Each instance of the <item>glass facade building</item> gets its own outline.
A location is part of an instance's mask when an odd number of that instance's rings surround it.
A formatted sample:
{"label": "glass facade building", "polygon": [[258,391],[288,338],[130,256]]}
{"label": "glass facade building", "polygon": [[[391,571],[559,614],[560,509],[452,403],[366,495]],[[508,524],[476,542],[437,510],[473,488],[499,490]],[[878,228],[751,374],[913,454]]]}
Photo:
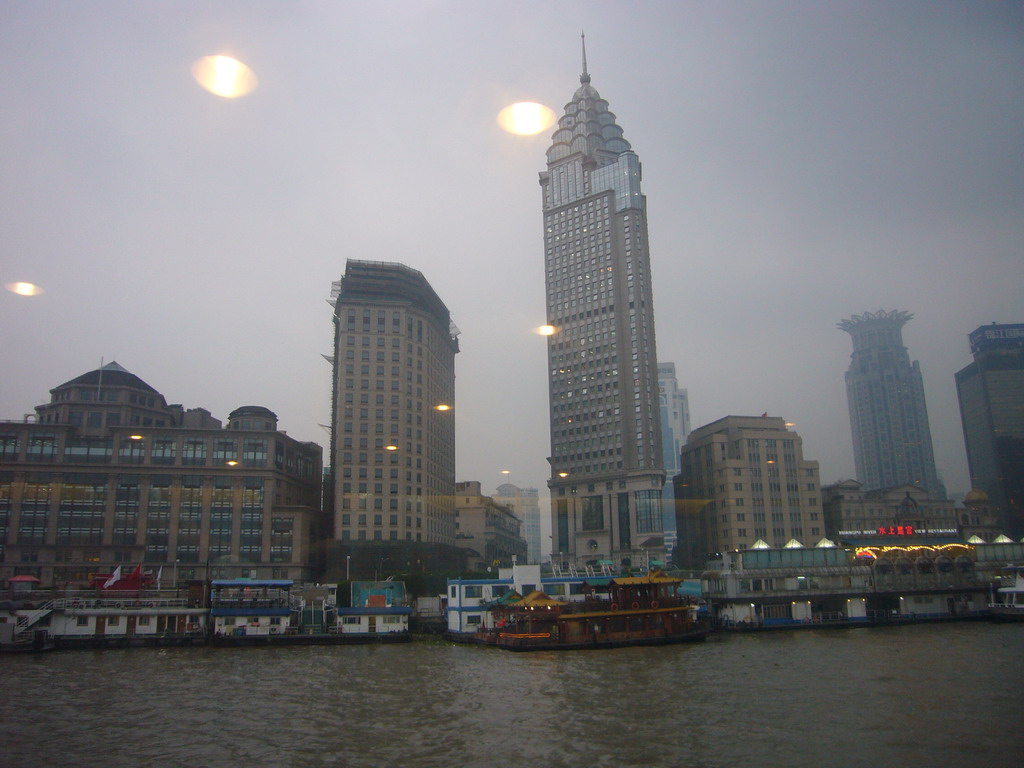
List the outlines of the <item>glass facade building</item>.
{"label": "glass facade building", "polygon": [[980,327],[969,336],[974,361],[955,375],[959,404],[972,485],[986,494],[997,509],[999,522],[1006,534],[1016,539],[1024,537],[1024,324],[994,325]]}
{"label": "glass facade building", "polygon": [[553,332],[548,338],[551,474],[548,482],[552,505],[552,557],[559,562],[580,564],[606,562],[633,566],[664,554],[661,493],[664,480],[652,292],[645,199],[641,191],[641,165],[606,102],[591,85],[584,55],[581,83],[561,117],[547,153],[547,170],[540,174],[543,205],[547,320]]}

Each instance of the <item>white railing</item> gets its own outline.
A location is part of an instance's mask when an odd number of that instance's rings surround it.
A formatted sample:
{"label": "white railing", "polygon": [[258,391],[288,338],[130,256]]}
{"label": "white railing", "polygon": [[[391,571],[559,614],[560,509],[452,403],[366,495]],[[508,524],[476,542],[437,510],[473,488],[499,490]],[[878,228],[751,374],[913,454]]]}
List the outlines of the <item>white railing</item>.
{"label": "white railing", "polygon": [[189,600],[185,597],[163,598],[106,598],[84,597],[66,597],[52,600],[52,609],[69,610],[132,610],[162,608],[176,608],[189,607]]}
{"label": "white railing", "polygon": [[14,639],[17,642],[24,642],[31,638],[35,630],[32,628],[34,624],[53,610],[53,601],[48,601],[37,608],[29,612],[20,613],[17,617]]}

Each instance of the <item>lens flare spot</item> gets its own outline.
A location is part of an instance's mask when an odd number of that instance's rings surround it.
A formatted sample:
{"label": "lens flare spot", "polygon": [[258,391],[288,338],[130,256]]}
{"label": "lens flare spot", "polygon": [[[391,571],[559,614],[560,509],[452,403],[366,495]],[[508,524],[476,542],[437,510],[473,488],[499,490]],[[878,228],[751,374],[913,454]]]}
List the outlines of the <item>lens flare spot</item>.
{"label": "lens flare spot", "polygon": [[226,98],[236,98],[246,95],[257,87],[257,78],[251,69],[243,63],[229,56],[215,55],[200,58],[192,64],[192,73],[197,82],[206,90],[216,95]]}
{"label": "lens flare spot", "polygon": [[498,114],[497,121],[504,130],[517,135],[535,135],[547,129],[553,125],[556,117],[554,111],[542,104],[531,102],[518,102],[507,107]]}
{"label": "lens flare spot", "polygon": [[43,289],[33,283],[25,282],[14,282],[12,283],[8,283],[5,287],[10,291],[18,295],[25,296],[34,296],[43,293]]}
{"label": "lens flare spot", "polygon": [[546,336],[550,336],[555,334],[556,330],[554,326],[550,325],[544,325],[537,328],[536,331],[539,335]]}

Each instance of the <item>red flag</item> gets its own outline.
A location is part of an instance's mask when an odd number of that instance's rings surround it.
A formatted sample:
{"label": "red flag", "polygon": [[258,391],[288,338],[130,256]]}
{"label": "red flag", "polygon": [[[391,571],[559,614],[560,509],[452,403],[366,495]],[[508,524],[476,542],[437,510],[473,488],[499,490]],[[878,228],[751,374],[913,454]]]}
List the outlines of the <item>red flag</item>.
{"label": "red flag", "polygon": [[141,585],[142,575],[142,570],[141,572],[142,565],[140,563],[133,572],[124,578],[122,588],[127,589],[139,589]]}

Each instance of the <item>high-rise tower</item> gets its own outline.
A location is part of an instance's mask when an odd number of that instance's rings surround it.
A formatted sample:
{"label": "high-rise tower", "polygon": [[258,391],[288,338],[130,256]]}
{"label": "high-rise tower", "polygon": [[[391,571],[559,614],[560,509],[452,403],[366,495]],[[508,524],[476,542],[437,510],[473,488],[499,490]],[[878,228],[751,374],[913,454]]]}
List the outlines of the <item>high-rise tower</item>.
{"label": "high-rise tower", "polygon": [[665,475],[662,462],[655,336],[645,199],[641,191],[641,165],[605,101],[590,84],[584,47],[581,84],[565,108],[547,153],[547,170],[539,174],[543,198],[547,318],[553,332],[548,341],[551,452],[552,554],[557,562],[609,561],[636,565],[664,554],[661,493]]}
{"label": "high-rise tower", "polygon": [[454,360],[458,350],[458,334],[442,301],[419,271],[397,263],[348,260],[344,277],[333,285],[335,335],[331,455],[335,538],[342,541],[406,542],[439,545],[454,545],[455,442],[451,410],[454,398]]}
{"label": "high-rise tower", "polygon": [[985,492],[995,505],[1003,531],[1015,539],[1024,536],[1024,324],[994,325],[979,327],[969,337],[974,361],[955,375],[971,480],[974,487]]}
{"label": "high-rise tower", "polygon": [[926,406],[922,375],[917,361],[911,362],[902,340],[901,327],[914,316],[907,311],[880,311],[853,316],[838,323],[838,327],[851,335],[854,349],[846,376],[846,382],[857,477],[866,491],[911,484],[925,488],[932,499],[945,499],[945,490],[937,476]]}
{"label": "high-rise tower", "polygon": [[662,362],[657,365],[659,382],[664,467],[670,475],[677,474],[681,470],[680,457],[682,448],[690,431],[690,416],[687,389],[679,387],[674,362]]}

